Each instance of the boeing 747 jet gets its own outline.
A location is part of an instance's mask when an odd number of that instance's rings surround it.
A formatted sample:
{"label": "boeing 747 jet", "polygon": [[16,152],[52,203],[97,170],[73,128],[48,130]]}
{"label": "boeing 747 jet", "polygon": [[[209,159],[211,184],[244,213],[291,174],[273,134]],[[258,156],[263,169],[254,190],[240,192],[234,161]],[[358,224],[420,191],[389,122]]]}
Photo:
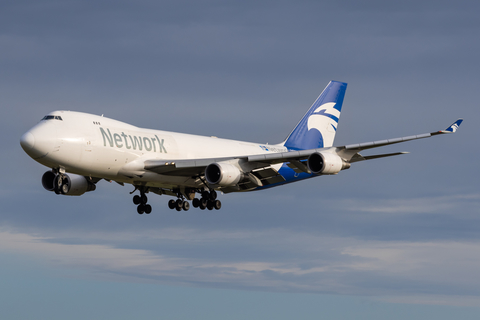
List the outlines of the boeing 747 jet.
{"label": "boeing 747 jet", "polygon": [[51,169],[44,173],[41,180],[44,188],[59,195],[78,196],[96,189],[96,184],[101,180],[114,181],[121,185],[130,184],[135,188],[131,193],[138,191],[133,200],[139,214],[151,213],[152,207],[147,202],[147,193],[172,196],[168,203],[169,209],[189,210],[191,201],[193,207],[210,210],[221,208],[221,202],[217,199],[218,191],[224,193],[260,190],[323,175],[334,175],[350,167],[355,162],[398,155],[406,152],[401,152],[363,156],[359,153],[363,150],[455,132],[461,123],[461,118],[444,130],[399,138],[342,146],[334,146],[334,140],[343,104],[347,83],[331,81],[293,130],[283,142],[275,145],[254,143],[141,128],[102,116],[70,111],[55,111],[45,116],[40,122],[21,137],[20,143],[25,152],[36,161]]}

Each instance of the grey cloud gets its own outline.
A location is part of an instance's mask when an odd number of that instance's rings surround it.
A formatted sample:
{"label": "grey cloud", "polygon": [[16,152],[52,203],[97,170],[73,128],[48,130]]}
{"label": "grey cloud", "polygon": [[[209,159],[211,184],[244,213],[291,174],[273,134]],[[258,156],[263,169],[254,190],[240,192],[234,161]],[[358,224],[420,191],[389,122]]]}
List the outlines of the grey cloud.
{"label": "grey cloud", "polygon": [[[110,279],[167,284],[182,284],[220,288],[233,288],[249,290],[371,295],[376,296],[401,296],[418,293],[435,296],[449,294],[471,296],[478,296],[478,284],[475,275],[480,261],[478,255],[478,242],[394,242],[360,241],[356,239],[304,234],[279,229],[273,230],[237,232],[233,237],[227,232],[205,233],[198,229],[184,230],[167,230],[160,236],[150,235],[160,248],[168,246],[169,237],[192,248],[192,242],[200,245],[197,249],[203,252],[204,256],[196,256],[181,250],[170,252],[161,249],[157,252],[141,249],[134,249],[116,246],[93,244],[88,245],[55,243],[41,237],[2,231],[2,250],[11,250],[45,257],[58,265],[79,268],[97,277],[103,274]],[[218,259],[201,246],[224,242],[234,248],[232,241],[245,243],[252,250],[260,241],[266,244],[265,249],[273,245],[282,248],[281,259],[271,259],[267,256],[220,255]],[[122,242],[127,243],[139,237],[135,234],[122,234]],[[450,274],[452,267],[462,271],[454,275]],[[97,243],[109,236],[98,234]],[[177,232],[184,233],[179,238]]]}

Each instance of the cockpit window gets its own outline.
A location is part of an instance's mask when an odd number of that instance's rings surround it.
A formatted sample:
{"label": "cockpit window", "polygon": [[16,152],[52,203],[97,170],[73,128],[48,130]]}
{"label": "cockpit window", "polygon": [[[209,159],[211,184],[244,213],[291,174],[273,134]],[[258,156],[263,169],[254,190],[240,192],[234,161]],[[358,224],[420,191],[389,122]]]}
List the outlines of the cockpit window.
{"label": "cockpit window", "polygon": [[63,121],[63,118],[62,120],[61,116],[46,115],[42,120],[59,120]]}

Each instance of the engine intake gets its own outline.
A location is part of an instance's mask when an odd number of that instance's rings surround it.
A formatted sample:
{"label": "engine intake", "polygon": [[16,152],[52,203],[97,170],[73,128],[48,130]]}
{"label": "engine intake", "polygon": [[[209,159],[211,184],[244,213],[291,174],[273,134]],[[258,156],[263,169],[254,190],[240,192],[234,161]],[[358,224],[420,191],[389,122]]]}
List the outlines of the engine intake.
{"label": "engine intake", "polygon": [[95,184],[87,180],[87,178],[83,176],[74,174],[56,174],[51,171],[46,171],[42,177],[42,184],[44,188],[48,191],[53,191],[58,194],[73,196],[79,196],[84,194],[85,192],[94,191],[96,188]]}
{"label": "engine intake", "polygon": [[336,174],[342,170],[350,168],[350,164],[346,162],[336,154],[328,153],[323,153],[317,152],[310,155],[307,161],[307,165],[309,169],[312,173],[319,174],[329,175]]}
{"label": "engine intake", "polygon": [[205,170],[205,177],[208,183],[212,185],[216,185],[224,187],[228,186],[232,186],[236,185],[239,181],[243,179],[244,177],[243,173],[241,172],[239,168],[229,163],[225,163],[219,162],[221,163],[213,163],[207,166]]}

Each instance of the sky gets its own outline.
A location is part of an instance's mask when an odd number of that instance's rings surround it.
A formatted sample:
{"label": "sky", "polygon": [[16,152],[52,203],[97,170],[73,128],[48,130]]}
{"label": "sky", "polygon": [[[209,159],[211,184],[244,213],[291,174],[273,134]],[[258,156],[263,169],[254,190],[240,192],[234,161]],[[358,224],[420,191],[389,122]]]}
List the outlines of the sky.
{"label": "sky", "polygon": [[[146,1],[7,1],[0,3],[0,118],[2,182],[0,189],[0,309],[4,319],[245,319],[407,319],[477,319],[480,311],[480,200],[478,160],[479,112],[478,106],[480,34],[479,5],[476,1]],[[363,152],[367,154],[407,151],[411,154],[353,164],[347,171],[258,192],[220,195],[222,210],[177,212],[167,209],[168,196],[150,196],[153,214],[138,216],[130,194],[134,187],[99,181],[96,191],[77,197],[58,196],[43,189],[40,178],[47,169],[26,156],[19,144],[20,136],[52,110],[71,110],[99,114],[142,127],[264,143],[281,143],[331,79],[349,83],[334,145],[340,146],[442,130],[459,118],[465,118],[459,132]]]}

